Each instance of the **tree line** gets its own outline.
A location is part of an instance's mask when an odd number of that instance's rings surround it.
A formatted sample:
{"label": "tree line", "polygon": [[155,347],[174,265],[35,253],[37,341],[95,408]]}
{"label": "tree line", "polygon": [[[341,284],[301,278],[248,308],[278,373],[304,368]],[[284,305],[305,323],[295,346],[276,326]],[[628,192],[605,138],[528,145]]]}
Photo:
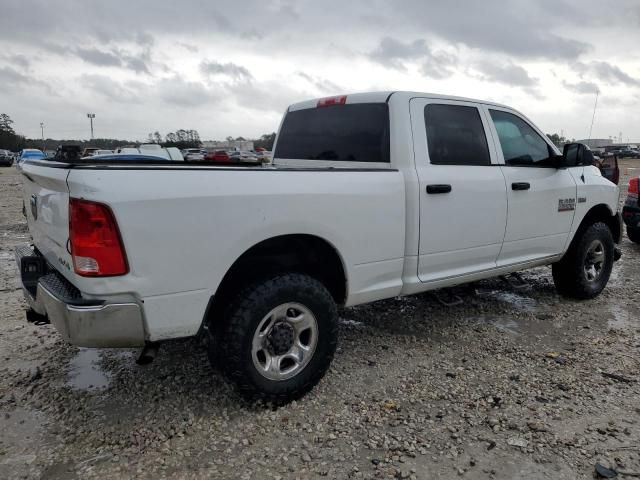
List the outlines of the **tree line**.
{"label": "tree line", "polygon": [[[198,148],[202,146],[199,134],[197,130],[192,130],[180,129],[175,132],[170,132],[163,136],[157,131],[148,134],[147,141],[150,143],[156,143],[166,147],[176,147],[181,149],[186,148]],[[254,148],[263,148],[267,150],[272,150],[276,135],[277,133],[273,132],[269,134],[264,134],[258,139],[253,140],[254,144]],[[244,141],[248,139],[241,136],[234,138],[229,136],[224,139],[228,142],[237,141]]]}
{"label": "tree line", "polygon": [[193,129],[179,129],[174,132],[167,133],[164,137],[157,131],[148,134],[147,142],[160,144],[164,147],[176,147],[180,149],[189,148],[199,148],[202,144],[198,131]]}
{"label": "tree line", "polygon": [[574,139],[570,140],[567,138],[556,133],[552,133],[554,134],[547,134],[547,136],[557,147],[561,148],[565,145],[563,144],[569,143],[574,141]]}
{"label": "tree line", "polygon": [[[5,149],[13,151],[19,151],[26,148],[48,149],[53,150],[60,145],[78,145],[83,148],[90,146],[102,149],[113,149],[135,143],[129,140],[106,138],[97,138],[89,140],[67,139],[57,139],[47,138],[43,140],[38,138],[28,138],[15,132],[13,126],[14,122],[7,113],[0,113],[0,149]],[[160,144],[164,147],[191,148],[201,147],[202,143],[198,131],[194,129],[179,129],[174,132],[170,132],[163,136],[157,131],[150,133],[145,141]],[[254,146],[272,150],[276,133],[263,134],[259,139],[254,140]],[[234,140],[246,140],[242,137],[238,137]],[[233,138],[227,136],[228,140]]]}
{"label": "tree line", "polygon": [[16,134],[13,128],[13,121],[8,114],[2,113],[0,116],[0,148],[15,151],[25,148],[26,138],[23,136]]}

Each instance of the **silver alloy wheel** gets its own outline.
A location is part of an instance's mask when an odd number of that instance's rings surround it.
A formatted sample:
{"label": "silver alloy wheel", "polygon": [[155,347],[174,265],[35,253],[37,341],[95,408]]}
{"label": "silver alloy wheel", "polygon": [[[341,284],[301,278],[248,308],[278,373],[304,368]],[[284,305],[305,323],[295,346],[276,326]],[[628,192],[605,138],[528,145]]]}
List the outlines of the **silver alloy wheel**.
{"label": "silver alloy wheel", "polygon": [[306,366],[312,358],[317,345],[318,337],[318,328],[316,318],[308,308],[298,303],[285,303],[274,308],[261,320],[254,334],[252,344],[252,358],[255,367],[261,375],[270,380],[281,381],[289,379],[300,373]]}
{"label": "silver alloy wheel", "polygon": [[605,260],[606,262],[604,244],[598,239],[592,241],[587,250],[584,263],[584,273],[587,281],[592,282],[598,280],[604,268]]}

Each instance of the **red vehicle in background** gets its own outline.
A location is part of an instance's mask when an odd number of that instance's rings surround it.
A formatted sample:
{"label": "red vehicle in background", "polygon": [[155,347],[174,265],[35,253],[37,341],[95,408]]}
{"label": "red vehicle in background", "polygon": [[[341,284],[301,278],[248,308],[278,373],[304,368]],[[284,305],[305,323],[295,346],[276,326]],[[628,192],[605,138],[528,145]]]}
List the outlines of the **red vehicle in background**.
{"label": "red vehicle in background", "polygon": [[601,156],[594,156],[594,165],[599,168],[603,176],[609,180],[617,185],[619,183],[620,173],[617,155],[610,153],[606,153]]}
{"label": "red vehicle in background", "polygon": [[216,150],[218,151],[209,152],[205,155],[204,159],[205,161],[220,162],[230,162],[231,160],[229,155],[226,151],[222,150]]}

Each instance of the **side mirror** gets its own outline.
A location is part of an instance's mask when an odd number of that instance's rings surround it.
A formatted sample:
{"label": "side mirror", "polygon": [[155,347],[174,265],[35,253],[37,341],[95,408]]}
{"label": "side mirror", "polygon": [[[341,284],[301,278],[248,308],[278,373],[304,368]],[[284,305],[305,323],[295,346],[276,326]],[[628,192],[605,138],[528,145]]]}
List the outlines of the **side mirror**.
{"label": "side mirror", "polygon": [[594,161],[593,153],[587,145],[579,143],[571,143],[569,144],[565,144],[561,164],[562,167],[566,167],[585,166],[592,165]]}

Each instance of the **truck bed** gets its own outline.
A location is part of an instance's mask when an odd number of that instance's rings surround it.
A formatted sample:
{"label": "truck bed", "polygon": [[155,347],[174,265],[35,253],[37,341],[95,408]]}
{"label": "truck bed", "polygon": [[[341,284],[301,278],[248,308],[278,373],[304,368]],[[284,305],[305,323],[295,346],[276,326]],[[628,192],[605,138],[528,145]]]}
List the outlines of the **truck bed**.
{"label": "truck bed", "polygon": [[[401,291],[405,238],[405,182],[400,171],[390,168],[306,168],[286,166],[223,166],[191,162],[105,162],[88,160],[74,163],[44,161],[23,163],[22,170],[25,180],[24,197],[29,225],[35,245],[51,265],[82,293],[83,298],[97,298],[121,302],[143,302],[149,341],[193,335],[199,330],[209,302],[225,274],[241,255],[264,240],[292,234],[321,238],[341,253],[349,280],[347,305],[395,295]],[[68,245],[69,197],[107,204],[117,221],[129,264],[129,273],[121,276],[91,278],[75,274]],[[35,195],[37,219],[29,207]]]}

